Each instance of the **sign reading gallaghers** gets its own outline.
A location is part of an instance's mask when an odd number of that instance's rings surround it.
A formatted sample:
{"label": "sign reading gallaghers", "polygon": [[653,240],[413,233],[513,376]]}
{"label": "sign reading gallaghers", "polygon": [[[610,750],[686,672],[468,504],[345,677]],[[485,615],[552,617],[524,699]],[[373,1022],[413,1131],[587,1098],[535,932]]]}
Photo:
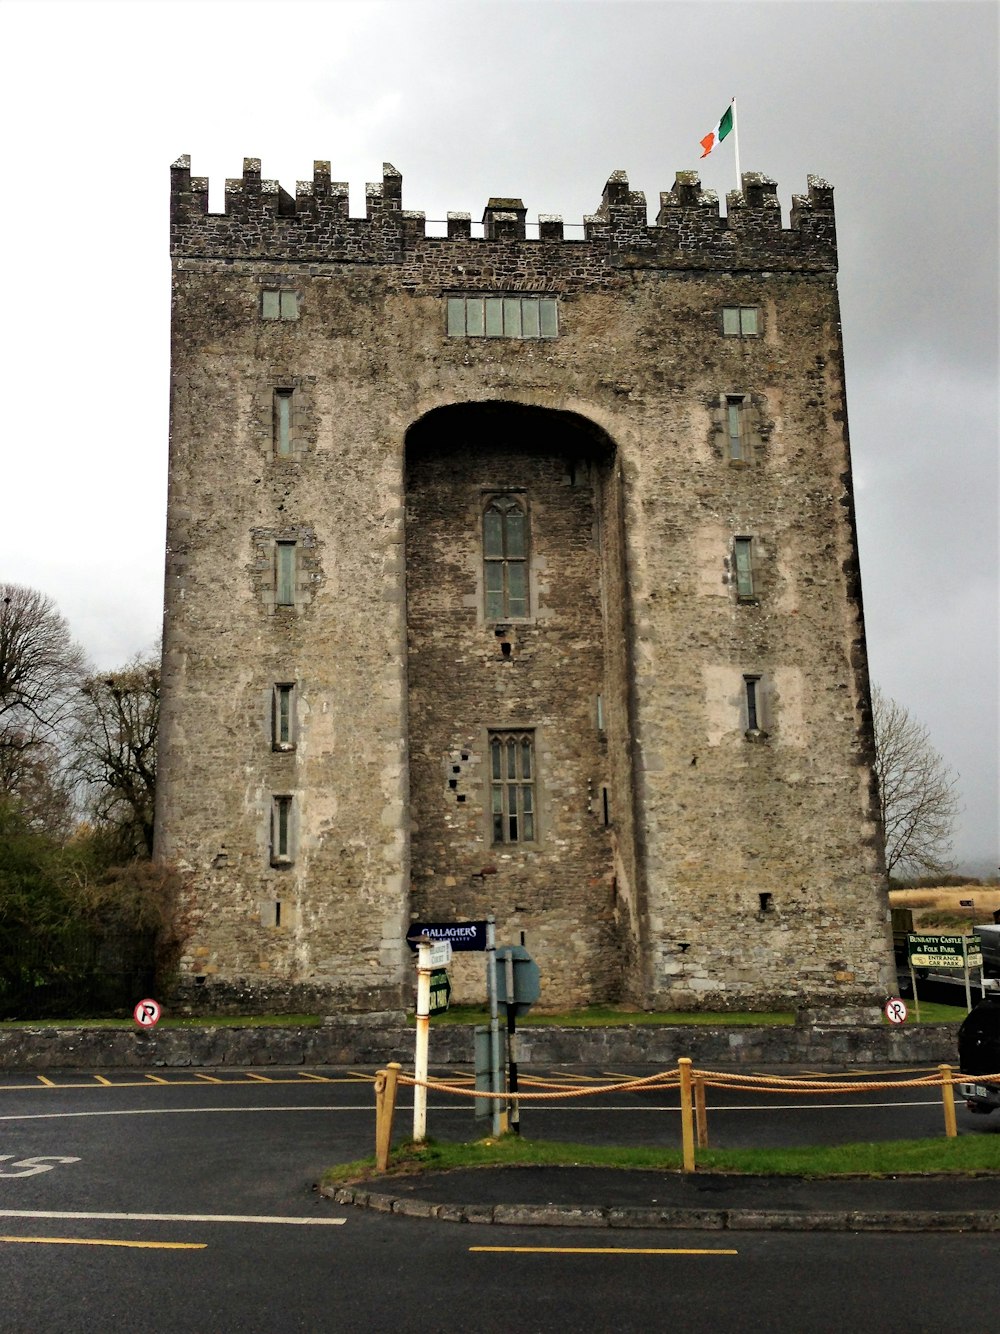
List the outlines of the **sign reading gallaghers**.
{"label": "sign reading gallaghers", "polygon": [[909,934],[907,938],[910,966],[922,968],[961,969],[968,967],[981,968],[983,962],[981,941],[978,936]]}
{"label": "sign reading gallaghers", "polygon": [[485,951],[487,946],[487,924],[485,920],[468,922],[428,923],[414,922],[410,924],[407,934],[407,942],[411,949],[416,950],[418,941],[423,936],[435,941],[449,941],[454,952],[465,951]]}

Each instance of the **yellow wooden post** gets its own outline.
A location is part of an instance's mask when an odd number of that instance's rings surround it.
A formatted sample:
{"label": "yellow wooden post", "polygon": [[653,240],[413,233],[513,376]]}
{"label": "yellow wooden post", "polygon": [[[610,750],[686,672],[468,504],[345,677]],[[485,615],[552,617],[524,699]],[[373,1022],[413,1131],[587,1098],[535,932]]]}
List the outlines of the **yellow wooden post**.
{"label": "yellow wooden post", "polygon": [[376,1112],[376,1171],[383,1172],[387,1170],[392,1138],[393,1122],[396,1100],[398,1076],[402,1067],[398,1062],[392,1062],[386,1069],[377,1071],[375,1082]]}
{"label": "yellow wooden post", "polygon": [[693,1075],[695,1117],[697,1134],[697,1148],[708,1148],[708,1134],[705,1084],[703,1075],[699,1072]]}
{"label": "yellow wooden post", "polygon": [[680,1083],[680,1105],[682,1129],[682,1147],[683,1171],[687,1173],[695,1171],[695,1144],[692,1102],[692,1079],[691,1075],[692,1063],[691,1058],[679,1058],[678,1062]]}
{"label": "yellow wooden post", "polygon": [[942,1079],[942,1094],[946,1137],[957,1137],[957,1127],[954,1094],[954,1087],[952,1078],[953,1070],[949,1064],[939,1064],[938,1069]]}

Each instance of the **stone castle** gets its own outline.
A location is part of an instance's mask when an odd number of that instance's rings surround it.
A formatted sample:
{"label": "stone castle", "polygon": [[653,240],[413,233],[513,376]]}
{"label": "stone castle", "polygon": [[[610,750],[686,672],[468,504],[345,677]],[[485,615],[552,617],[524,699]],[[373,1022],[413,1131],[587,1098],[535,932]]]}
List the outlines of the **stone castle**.
{"label": "stone castle", "polygon": [[[500,942],[525,939],[542,972],[543,1006],[612,1002],[673,1009],[860,1004],[893,989],[847,428],[832,187],[812,176],[784,228],[774,181],[746,173],[725,214],[694,172],[680,172],[650,226],[645,196],[616,171],[581,229],[545,214],[530,226],[520,198],[491,198],[475,230],[468,213],[449,213],[446,234],[429,235],[423,214],[402,209],[401,175],[390,165],[367,191],[367,217],[349,216],[347,190],[321,161],[292,197],[248,158],[218,215],[185,156],[172,167],[172,398],[158,852],[191,872],[179,996],[205,1009],[392,1009],[413,993],[410,922],[469,922],[495,913]],[[482,955],[458,954],[452,972],[457,999],[482,999]]]}

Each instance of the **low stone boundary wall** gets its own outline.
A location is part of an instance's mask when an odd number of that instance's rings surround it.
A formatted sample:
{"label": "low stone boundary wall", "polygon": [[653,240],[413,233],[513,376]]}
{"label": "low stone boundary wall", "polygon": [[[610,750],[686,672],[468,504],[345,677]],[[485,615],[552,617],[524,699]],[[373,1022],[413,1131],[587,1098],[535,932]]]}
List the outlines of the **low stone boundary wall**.
{"label": "low stone boundary wall", "polygon": [[[930,1065],[945,1062],[957,1065],[957,1039],[954,1025],[925,1025],[908,1028],[824,1022],[820,1016],[809,1016],[792,1026],[769,1027],[631,1026],[591,1029],[542,1027],[518,1029],[520,1066],[569,1064],[613,1068],[642,1065],[671,1069],[683,1055],[700,1067],[811,1065],[830,1066]],[[0,1070],[47,1070],[180,1067],[356,1065],[374,1067],[396,1059],[406,1068],[413,1064],[414,1030],[394,1020],[386,1024],[370,1018],[328,1020],[320,1027],[202,1027],[143,1030],[27,1027],[0,1029]],[[473,1038],[471,1026],[431,1025],[430,1065],[472,1064]]]}

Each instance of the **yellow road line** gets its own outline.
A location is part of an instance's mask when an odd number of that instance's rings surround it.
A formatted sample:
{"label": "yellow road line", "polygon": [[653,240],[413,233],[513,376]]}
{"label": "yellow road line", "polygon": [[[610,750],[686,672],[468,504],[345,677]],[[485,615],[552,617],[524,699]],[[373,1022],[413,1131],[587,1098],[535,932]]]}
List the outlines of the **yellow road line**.
{"label": "yellow road line", "polygon": [[260,1075],[250,1072],[245,1072],[244,1076],[248,1081],[270,1083],[275,1082],[267,1076]]}
{"label": "yellow road line", "polygon": [[470,1246],[470,1252],[533,1254],[628,1255],[737,1255],[738,1251],[734,1249],[664,1248],[592,1247],[520,1246]]}
{"label": "yellow road line", "polygon": [[104,1086],[113,1086],[111,1081],[98,1074],[94,1074],[93,1077],[98,1084]]}
{"label": "yellow road line", "polygon": [[[300,1082],[300,1081],[329,1083],[334,1081],[328,1077],[319,1076],[308,1072],[299,1072],[296,1080],[291,1082]],[[346,1080],[342,1082],[350,1082]]]}
{"label": "yellow road line", "polygon": [[0,1243],[24,1243],[102,1246],[133,1248],[189,1250],[208,1248],[206,1243],[194,1243],[77,1238],[34,1236],[5,1236],[0,1236]]}
{"label": "yellow road line", "polygon": [[40,1082],[44,1085],[51,1087],[55,1087],[54,1082],[43,1075],[36,1076]]}
{"label": "yellow road line", "polygon": [[215,1077],[199,1073],[195,1075],[195,1082],[203,1082],[213,1084],[223,1084],[225,1081]]}
{"label": "yellow road line", "polygon": [[145,1082],[151,1082],[155,1084],[164,1085],[168,1084],[169,1081],[161,1077],[151,1074],[145,1074]]}

